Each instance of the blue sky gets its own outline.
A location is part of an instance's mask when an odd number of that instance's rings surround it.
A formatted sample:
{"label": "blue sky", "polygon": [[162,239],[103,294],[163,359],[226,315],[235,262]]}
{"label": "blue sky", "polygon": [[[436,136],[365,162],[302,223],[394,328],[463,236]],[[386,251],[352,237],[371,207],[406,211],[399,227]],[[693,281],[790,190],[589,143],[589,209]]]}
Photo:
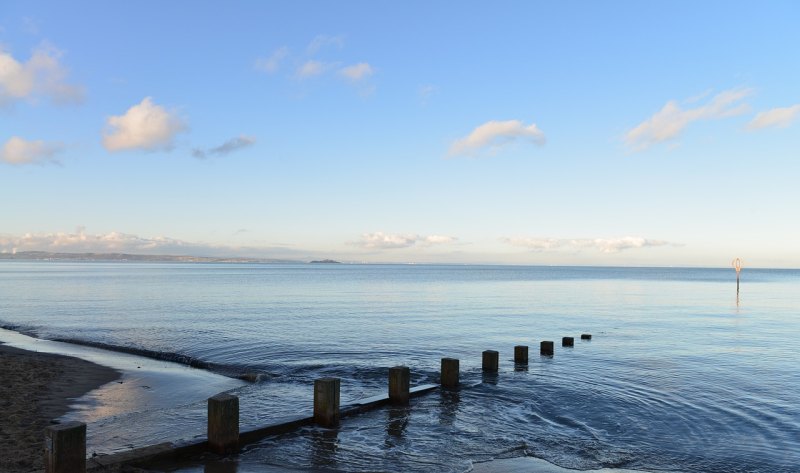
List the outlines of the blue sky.
{"label": "blue sky", "polygon": [[800,5],[796,2],[463,2],[458,4],[419,2],[106,2],[3,2],[0,15],[0,251],[107,251],[385,262],[726,266],[736,256],[752,267],[799,267],[800,141]]}

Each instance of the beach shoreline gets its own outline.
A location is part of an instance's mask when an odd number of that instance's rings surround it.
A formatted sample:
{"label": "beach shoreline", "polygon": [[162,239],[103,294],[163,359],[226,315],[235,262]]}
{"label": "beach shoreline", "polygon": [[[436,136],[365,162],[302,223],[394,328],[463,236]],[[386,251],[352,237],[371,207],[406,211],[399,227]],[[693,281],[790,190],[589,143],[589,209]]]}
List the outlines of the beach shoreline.
{"label": "beach shoreline", "polygon": [[119,379],[123,374],[115,369],[73,357],[25,350],[0,343],[0,402],[0,471],[11,473],[35,471],[43,468],[43,429],[59,418],[69,412],[73,401],[91,391]]}

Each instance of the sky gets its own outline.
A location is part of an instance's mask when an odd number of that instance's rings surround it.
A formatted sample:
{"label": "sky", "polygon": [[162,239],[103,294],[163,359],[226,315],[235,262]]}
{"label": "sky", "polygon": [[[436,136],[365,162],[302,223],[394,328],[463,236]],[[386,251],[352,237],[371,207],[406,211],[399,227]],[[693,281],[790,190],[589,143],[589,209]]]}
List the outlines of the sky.
{"label": "sky", "polygon": [[746,267],[800,268],[800,2],[673,1],[318,2],[85,2],[3,1],[0,14],[0,252],[40,251],[241,256],[302,260],[327,258],[356,262],[727,267],[738,256]]}

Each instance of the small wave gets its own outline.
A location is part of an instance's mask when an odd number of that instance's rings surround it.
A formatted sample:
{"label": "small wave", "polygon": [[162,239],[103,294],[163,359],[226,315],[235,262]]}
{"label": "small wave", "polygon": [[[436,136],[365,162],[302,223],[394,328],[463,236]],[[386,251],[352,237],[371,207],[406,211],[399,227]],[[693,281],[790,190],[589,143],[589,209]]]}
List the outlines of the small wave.
{"label": "small wave", "polygon": [[29,326],[3,323],[4,322],[0,321],[0,328],[7,330],[12,331],[35,338],[39,338],[37,333],[33,327]]}
{"label": "small wave", "polygon": [[180,353],[160,351],[134,347],[117,345],[101,342],[68,338],[54,338],[53,341],[67,343],[134,355],[157,360],[181,364],[189,367],[211,371],[224,376],[251,382],[261,382],[274,376],[269,373],[251,370],[244,366],[228,365],[208,362],[192,356]]}

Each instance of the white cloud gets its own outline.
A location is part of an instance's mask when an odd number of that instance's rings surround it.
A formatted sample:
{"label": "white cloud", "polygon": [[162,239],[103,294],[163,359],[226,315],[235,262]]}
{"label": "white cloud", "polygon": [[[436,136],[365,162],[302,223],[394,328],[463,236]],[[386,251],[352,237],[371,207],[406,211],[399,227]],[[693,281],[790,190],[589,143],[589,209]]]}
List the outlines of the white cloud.
{"label": "white cloud", "polygon": [[90,234],[83,227],[79,227],[75,232],[29,233],[18,235],[0,234],[0,253],[16,253],[26,251],[42,251],[68,253],[116,253],[162,255],[179,255],[209,257],[247,257],[293,259],[306,258],[306,252],[285,246],[260,246],[256,247],[219,245],[187,241],[164,236],[148,237],[114,231],[106,233]]}
{"label": "white cloud", "polygon": [[392,249],[407,248],[415,246],[427,246],[453,243],[458,239],[454,237],[439,235],[422,236],[415,234],[387,234],[383,232],[376,232],[372,233],[364,233],[360,241],[350,243],[366,249]]}
{"label": "white cloud", "polygon": [[701,120],[719,119],[739,115],[749,111],[749,105],[741,102],[752,93],[752,89],[736,88],[721,92],[713,97],[708,103],[692,108],[682,109],[676,100],[668,101],[660,111],[627,132],[624,137],[625,143],[635,151],[642,151],[653,145],[663,142],[676,139],[690,123]]}
{"label": "white cloud", "polygon": [[209,157],[215,157],[224,156],[236,151],[252,145],[255,143],[255,138],[249,136],[241,135],[238,137],[232,138],[221,145],[207,150],[199,149],[194,149],[192,154],[195,158],[202,159]]}
{"label": "white cloud", "polygon": [[747,127],[750,130],[755,130],[770,127],[779,127],[783,128],[788,127],[800,112],[800,104],[796,104],[792,106],[781,108],[776,108],[766,111],[758,113],[748,124]]}
{"label": "white cloud", "polygon": [[421,239],[420,242],[430,245],[441,244],[446,244],[453,243],[458,239],[452,236],[436,235],[431,235]]}
{"label": "white cloud", "polygon": [[289,55],[289,51],[287,47],[281,47],[274,51],[269,57],[256,59],[254,66],[256,69],[271,74],[275,73],[280,67],[282,61]]}
{"label": "white cloud", "polygon": [[307,54],[313,55],[317,53],[325,47],[332,46],[336,47],[337,49],[341,49],[344,45],[344,37],[340,35],[334,36],[318,35],[310,43],[307,48]]}
{"label": "white cloud", "polygon": [[616,253],[625,250],[670,245],[671,243],[665,241],[648,239],[637,237],[626,236],[626,237],[607,239],[602,238],[588,239],[531,238],[524,237],[506,238],[501,240],[507,243],[516,246],[527,248],[537,252],[566,250],[567,251],[578,251],[584,249],[592,249],[600,251],[602,253]]}
{"label": "white cloud", "polygon": [[176,251],[186,246],[192,246],[182,241],[165,237],[145,238],[134,235],[117,232],[112,232],[104,234],[87,234],[84,228],[78,228],[75,233],[58,232],[54,233],[29,233],[19,236],[0,235],[0,250],[7,252],[32,251],[77,252],[143,252],[167,249],[171,251]]}
{"label": "white cloud", "polygon": [[17,165],[31,164],[58,163],[54,156],[63,150],[63,145],[55,143],[47,143],[41,140],[33,141],[27,141],[17,136],[13,136],[5,143],[0,151],[0,161],[10,164]]}
{"label": "white cloud", "polygon": [[51,46],[45,44],[36,48],[27,62],[20,62],[9,53],[0,48],[0,105],[5,105],[23,99],[35,99],[39,97],[45,97],[56,103],[68,103],[79,102],[84,98],[83,88],[66,83],[67,71],[60,63],[62,53]]}
{"label": "white cloud", "polygon": [[507,121],[490,121],[477,127],[466,137],[455,141],[451,146],[449,152],[450,156],[475,154],[486,148],[497,149],[519,138],[527,140],[539,145],[545,144],[545,134],[534,124],[526,126],[519,120],[509,120]]}
{"label": "white cloud", "polygon": [[330,67],[322,62],[313,60],[309,60],[301,65],[296,72],[296,76],[301,79],[304,79],[320,75],[326,71]]}
{"label": "white cloud", "polygon": [[367,63],[363,62],[354,65],[345,67],[340,69],[339,72],[340,75],[353,81],[359,81],[368,78],[374,73],[374,69]]}
{"label": "white cloud", "polygon": [[107,129],[104,133],[102,142],[106,150],[114,152],[135,149],[140,149],[149,151],[172,149],[174,136],[186,128],[185,124],[176,113],[155,104],[150,97],[146,97],[142,102],[129,108],[124,115],[112,116],[107,119]]}

